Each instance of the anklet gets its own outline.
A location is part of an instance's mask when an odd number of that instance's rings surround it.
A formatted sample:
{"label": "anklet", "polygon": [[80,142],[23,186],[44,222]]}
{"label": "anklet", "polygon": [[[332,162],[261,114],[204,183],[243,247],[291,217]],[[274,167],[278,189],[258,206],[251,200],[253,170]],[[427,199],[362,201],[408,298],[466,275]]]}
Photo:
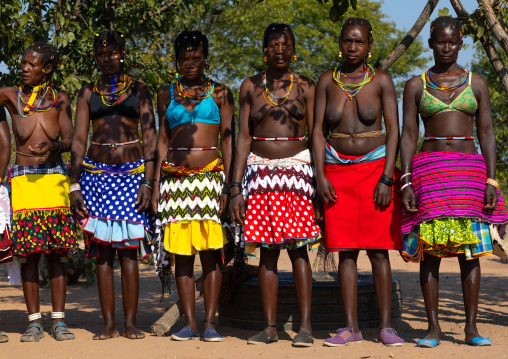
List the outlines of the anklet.
{"label": "anklet", "polygon": [[29,322],[39,319],[41,319],[41,316],[42,318],[40,311],[39,313],[29,314],[28,317]]}
{"label": "anklet", "polygon": [[269,327],[273,327],[277,328],[279,326],[276,324],[267,324],[265,325]]}
{"label": "anklet", "polygon": [[206,320],[204,320],[203,323],[209,323],[213,325],[215,325],[215,322]]}
{"label": "anklet", "polygon": [[63,312],[52,312],[51,314],[51,318],[54,319],[64,319],[65,317],[65,313]]}

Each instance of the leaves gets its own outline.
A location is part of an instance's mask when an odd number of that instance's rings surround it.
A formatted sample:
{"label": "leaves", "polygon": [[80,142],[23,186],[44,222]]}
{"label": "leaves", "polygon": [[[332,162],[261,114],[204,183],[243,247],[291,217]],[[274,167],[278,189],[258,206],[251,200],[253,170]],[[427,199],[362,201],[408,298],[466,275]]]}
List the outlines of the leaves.
{"label": "leaves", "polygon": [[438,15],[439,17],[444,16],[448,16],[449,14],[449,9],[446,7],[443,8],[438,10]]}

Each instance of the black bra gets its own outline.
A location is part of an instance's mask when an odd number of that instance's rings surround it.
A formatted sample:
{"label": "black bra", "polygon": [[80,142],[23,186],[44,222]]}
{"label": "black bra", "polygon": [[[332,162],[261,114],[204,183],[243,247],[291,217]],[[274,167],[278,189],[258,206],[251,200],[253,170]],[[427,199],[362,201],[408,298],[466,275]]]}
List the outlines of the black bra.
{"label": "black bra", "polygon": [[89,101],[89,119],[92,120],[99,118],[116,115],[135,118],[139,118],[140,114],[140,108],[139,110],[140,103],[137,91],[137,81],[133,85],[132,92],[127,97],[123,99],[117,104],[113,106],[108,106],[103,103],[101,96],[92,91]]}

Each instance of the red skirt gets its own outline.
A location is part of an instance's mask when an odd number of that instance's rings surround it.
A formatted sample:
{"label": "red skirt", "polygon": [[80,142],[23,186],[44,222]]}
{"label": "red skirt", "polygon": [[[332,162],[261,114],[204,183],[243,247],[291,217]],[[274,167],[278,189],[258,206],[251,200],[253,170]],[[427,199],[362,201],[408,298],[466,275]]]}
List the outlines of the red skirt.
{"label": "red skirt", "polygon": [[[325,204],[325,244],[328,251],[371,249],[389,249],[402,250],[402,242],[400,233],[402,212],[401,203],[400,178],[401,172],[396,168],[395,176],[396,180],[393,186],[392,201],[386,210],[376,209],[373,200],[374,189],[383,171],[385,159],[383,158],[375,161],[353,164],[324,164],[325,175],[334,187],[337,197],[337,203]],[[351,156],[341,155],[341,158],[353,160],[363,156]]]}

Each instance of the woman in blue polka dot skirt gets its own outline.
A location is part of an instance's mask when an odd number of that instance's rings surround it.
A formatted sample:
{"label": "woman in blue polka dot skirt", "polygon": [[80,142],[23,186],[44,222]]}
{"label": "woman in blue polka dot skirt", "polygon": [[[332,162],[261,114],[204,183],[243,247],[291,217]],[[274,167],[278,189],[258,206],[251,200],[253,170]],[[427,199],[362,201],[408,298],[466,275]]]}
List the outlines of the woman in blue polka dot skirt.
{"label": "woman in blue polka dot skirt", "polygon": [[[98,257],[97,274],[99,294],[104,323],[103,331],[92,338],[102,340],[119,336],[115,323],[115,301],[113,267],[116,252],[121,263],[122,296],[125,319],[124,336],[131,339],[140,339],[145,337],[136,327],[136,318],[139,290],[138,251],[141,257],[151,252],[150,247],[153,219],[148,211],[153,185],[154,159],[156,143],[156,134],[152,103],[147,85],[133,80],[124,73],[125,39],[118,31],[102,31],[95,39],[93,48],[95,60],[102,75],[93,83],[83,86],[78,97],[72,152],[71,195],[71,206],[88,238],[88,254]],[[91,121],[92,127],[91,144],[85,157],[85,151]],[[140,125],[144,147],[139,141],[138,129]]]}

